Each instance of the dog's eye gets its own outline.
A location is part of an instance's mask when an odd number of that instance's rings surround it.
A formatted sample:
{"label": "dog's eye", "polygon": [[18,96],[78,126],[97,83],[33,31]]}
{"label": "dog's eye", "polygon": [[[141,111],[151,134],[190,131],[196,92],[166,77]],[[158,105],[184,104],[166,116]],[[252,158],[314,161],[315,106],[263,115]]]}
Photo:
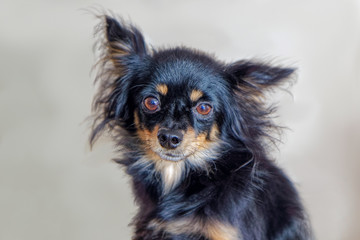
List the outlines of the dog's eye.
{"label": "dog's eye", "polygon": [[203,115],[207,115],[211,112],[212,108],[212,106],[206,103],[201,103],[197,105],[196,110],[199,114]]}
{"label": "dog's eye", "polygon": [[159,100],[154,97],[149,97],[145,98],[145,99],[143,103],[146,109],[151,112],[155,112],[155,111],[159,110],[160,104]]}

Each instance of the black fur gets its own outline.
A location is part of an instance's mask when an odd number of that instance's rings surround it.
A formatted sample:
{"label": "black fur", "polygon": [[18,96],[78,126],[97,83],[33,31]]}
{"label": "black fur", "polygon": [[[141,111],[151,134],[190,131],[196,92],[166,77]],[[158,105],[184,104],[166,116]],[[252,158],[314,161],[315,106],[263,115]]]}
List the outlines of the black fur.
{"label": "black fur", "polygon": [[[123,158],[115,160],[124,166],[127,172],[132,178],[133,188],[139,211],[133,222],[135,227],[134,240],[159,239],[181,239],[204,240],[227,239],[263,240],[268,239],[311,239],[310,228],[298,195],[293,185],[282,171],[268,158],[267,143],[273,140],[271,134],[278,129],[269,118],[274,109],[265,104],[264,94],[290,77],[295,69],[276,67],[254,61],[243,61],[227,64],[199,51],[182,47],[159,50],[152,49],[147,46],[141,33],[135,27],[105,15],[104,21],[100,27],[104,36],[100,41],[101,52],[97,81],[100,85],[94,100],[95,119],[90,141],[91,145],[104,130],[111,132]],[[195,153],[190,157],[172,162],[157,156],[150,143],[140,136],[156,131],[157,127],[167,129],[181,131],[189,135],[192,129],[200,150],[190,149]],[[144,106],[144,98],[154,97],[161,103],[157,112],[149,112]],[[204,116],[199,114],[196,109],[202,103],[211,105],[211,112]],[[164,167],[180,164],[175,181],[170,171],[163,175]],[[222,232],[213,222],[222,224],[230,229],[235,229],[236,234],[231,235],[227,230]],[[194,89],[201,91],[200,100],[190,100],[189,96]],[[159,94],[156,87],[162,84],[167,86],[165,94]],[[168,189],[164,189],[165,181],[171,181]]]}

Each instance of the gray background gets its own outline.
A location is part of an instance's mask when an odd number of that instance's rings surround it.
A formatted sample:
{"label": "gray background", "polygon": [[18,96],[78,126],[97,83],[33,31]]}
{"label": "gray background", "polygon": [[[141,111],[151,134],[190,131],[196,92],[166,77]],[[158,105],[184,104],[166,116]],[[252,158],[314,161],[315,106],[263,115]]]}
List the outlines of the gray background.
{"label": "gray background", "polygon": [[111,144],[103,139],[91,152],[87,143],[89,124],[84,120],[90,113],[90,106],[95,89],[92,84],[94,76],[89,73],[94,62],[93,45],[93,28],[98,22],[92,15],[81,9],[101,6],[130,19],[140,27],[154,46],[188,45],[215,54],[219,58],[229,62],[244,58],[263,58],[298,67],[298,82],[292,89],[293,96],[279,91],[272,99],[280,103],[278,122],[289,127],[283,138],[284,143],[273,154],[296,183],[308,210],[318,239],[334,240],[345,239],[359,239],[360,231],[359,182],[360,156],[360,84],[359,80],[360,46],[360,1],[307,0],[197,1],[123,0],[95,2],[91,1],[50,1],[40,0],[24,1],[2,0],[0,7],[0,239],[78,239],[130,239],[131,230],[127,225],[136,210],[129,190],[128,179],[120,168],[109,159],[114,156]]}

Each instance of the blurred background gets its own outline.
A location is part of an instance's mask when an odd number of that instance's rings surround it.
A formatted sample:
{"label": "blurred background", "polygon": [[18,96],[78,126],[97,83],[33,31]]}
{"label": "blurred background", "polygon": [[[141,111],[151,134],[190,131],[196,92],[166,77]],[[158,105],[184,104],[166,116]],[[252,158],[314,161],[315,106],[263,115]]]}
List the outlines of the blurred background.
{"label": "blurred background", "polygon": [[360,234],[360,12],[360,0],[299,0],[228,0],[224,1],[196,0],[167,1],[163,0],[120,0],[88,1],[2,0],[0,5],[0,240],[64,239],[89,240],[130,239],[132,229],[127,226],[136,211],[131,194],[128,176],[110,159],[115,156],[111,143],[105,140],[98,143],[91,152],[88,145],[89,123],[84,120],[90,115],[92,98],[95,91],[93,84],[94,75],[89,72],[95,61],[92,47],[95,40],[93,36],[94,26],[99,22],[93,15],[82,9],[108,9],[133,22],[143,30],[152,45],[162,47],[180,45],[190,46],[215,54],[218,58],[229,62],[245,58],[262,58],[298,68],[298,81],[291,89],[292,95],[282,91],[272,96],[279,104],[278,122],[290,129],[284,132],[283,142],[273,154],[295,182],[308,210],[317,239],[336,240],[357,240]]}

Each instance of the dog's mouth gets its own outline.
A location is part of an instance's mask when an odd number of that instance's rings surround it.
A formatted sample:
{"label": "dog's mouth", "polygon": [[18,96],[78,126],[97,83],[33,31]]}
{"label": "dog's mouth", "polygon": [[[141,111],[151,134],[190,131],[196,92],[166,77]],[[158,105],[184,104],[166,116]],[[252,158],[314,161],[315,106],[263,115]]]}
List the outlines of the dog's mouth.
{"label": "dog's mouth", "polygon": [[159,151],[161,152],[156,152],[156,153],[160,158],[164,160],[169,161],[177,162],[185,159],[187,157],[183,154],[177,153],[163,152]]}

